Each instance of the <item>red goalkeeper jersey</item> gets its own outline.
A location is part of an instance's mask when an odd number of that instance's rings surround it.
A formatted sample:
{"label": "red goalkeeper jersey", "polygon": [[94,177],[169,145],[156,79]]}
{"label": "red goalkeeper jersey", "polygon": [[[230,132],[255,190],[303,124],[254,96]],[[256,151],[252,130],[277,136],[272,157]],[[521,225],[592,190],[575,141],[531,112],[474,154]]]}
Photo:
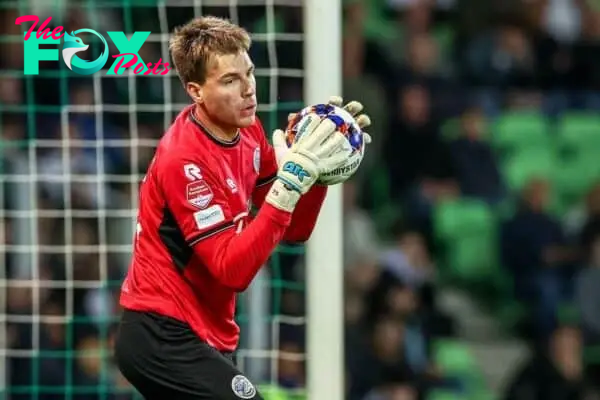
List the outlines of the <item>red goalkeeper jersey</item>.
{"label": "red goalkeeper jersey", "polygon": [[[259,121],[244,130],[231,142],[225,142],[211,135],[193,116],[193,105],[181,112],[160,142],[140,189],[139,208],[133,258],[121,291],[121,305],[127,309],[159,313],[186,322],[199,337],[220,351],[233,351],[238,343],[239,329],[234,320],[236,292],[245,290],[280,241],[306,241],[314,227],[325,193],[325,188],[316,186],[300,200],[293,215],[263,202],[271,183],[276,178],[277,166],[273,148],[268,143]],[[260,209],[253,218],[250,211],[252,204]]]}

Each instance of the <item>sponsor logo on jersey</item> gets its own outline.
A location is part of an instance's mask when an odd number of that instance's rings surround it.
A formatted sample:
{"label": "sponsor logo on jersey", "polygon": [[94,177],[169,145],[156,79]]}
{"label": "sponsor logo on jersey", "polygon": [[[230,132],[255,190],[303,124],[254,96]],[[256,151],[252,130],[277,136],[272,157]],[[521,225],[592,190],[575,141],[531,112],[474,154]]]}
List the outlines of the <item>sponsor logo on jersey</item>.
{"label": "sponsor logo on jersey", "polygon": [[205,180],[200,180],[187,184],[186,189],[186,197],[188,202],[194,206],[202,209],[208,206],[208,205],[213,198],[213,193],[211,189]]}
{"label": "sponsor logo on jersey", "polygon": [[203,179],[200,168],[194,164],[187,164],[185,165],[184,166],[184,173],[187,179],[191,181],[199,180]]}
{"label": "sponsor logo on jersey", "polygon": [[197,227],[202,230],[213,226],[225,220],[225,216],[223,210],[221,206],[216,204],[204,209],[206,210],[199,211],[193,214]]}
{"label": "sponsor logo on jersey", "polygon": [[260,164],[261,154],[260,149],[258,146],[256,149],[255,147],[253,161],[255,172],[258,174],[260,171]]}
{"label": "sponsor logo on jersey", "polygon": [[252,384],[245,376],[241,375],[237,375],[232,379],[231,386],[233,391],[236,396],[242,399],[251,399],[255,397],[256,393],[256,389]]}
{"label": "sponsor logo on jersey", "polygon": [[233,180],[234,179],[228,178],[227,177],[226,182],[230,189],[232,193],[237,193],[238,189],[237,190],[237,186]]}

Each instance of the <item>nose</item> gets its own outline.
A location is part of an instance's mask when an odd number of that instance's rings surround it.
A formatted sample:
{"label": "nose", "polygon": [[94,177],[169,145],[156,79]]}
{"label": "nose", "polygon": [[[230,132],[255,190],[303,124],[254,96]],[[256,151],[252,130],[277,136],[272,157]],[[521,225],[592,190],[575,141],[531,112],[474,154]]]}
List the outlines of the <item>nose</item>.
{"label": "nose", "polygon": [[246,98],[254,96],[256,92],[255,81],[254,79],[246,79],[244,83],[242,95],[245,99]]}

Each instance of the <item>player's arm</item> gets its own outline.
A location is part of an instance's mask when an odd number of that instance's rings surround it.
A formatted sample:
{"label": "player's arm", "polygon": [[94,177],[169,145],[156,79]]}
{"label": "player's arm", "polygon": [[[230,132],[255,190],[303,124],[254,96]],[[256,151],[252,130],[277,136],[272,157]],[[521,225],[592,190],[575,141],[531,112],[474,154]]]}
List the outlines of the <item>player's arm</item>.
{"label": "player's arm", "polygon": [[[305,195],[301,197],[293,212],[290,224],[286,231],[282,240],[288,242],[303,242],[308,240],[315,226],[319,213],[327,192],[327,187],[323,185],[314,184]],[[261,136],[261,153],[260,174],[252,195],[252,202],[258,209],[262,208],[265,198],[271,186],[276,178],[278,169],[277,158],[274,147],[267,142],[264,131]]]}
{"label": "player's arm", "polygon": [[176,159],[167,163],[159,178],[170,210],[183,233],[186,241],[214,277],[223,285],[238,291],[244,291],[281,240],[290,224],[294,210],[301,196],[308,192],[317,179],[321,171],[321,160],[327,159],[328,163],[342,163],[346,156],[339,151],[343,146],[344,137],[335,131],[335,125],[328,121],[320,122],[319,116],[307,116],[312,120],[307,125],[307,134],[286,154],[277,173],[277,179],[272,184],[256,217],[245,229],[237,231],[235,218],[228,205],[225,183],[209,169],[197,164],[200,170],[198,176],[191,183],[185,173],[186,164],[194,164],[194,160]]}
{"label": "player's arm", "polygon": [[212,171],[197,160],[179,158],[168,162],[160,172],[160,182],[169,210],[175,219],[188,244],[214,277],[223,285],[239,291],[245,289],[282,238],[291,220],[291,213],[266,205],[252,223],[239,234],[236,229],[237,219],[230,209],[225,185]]}

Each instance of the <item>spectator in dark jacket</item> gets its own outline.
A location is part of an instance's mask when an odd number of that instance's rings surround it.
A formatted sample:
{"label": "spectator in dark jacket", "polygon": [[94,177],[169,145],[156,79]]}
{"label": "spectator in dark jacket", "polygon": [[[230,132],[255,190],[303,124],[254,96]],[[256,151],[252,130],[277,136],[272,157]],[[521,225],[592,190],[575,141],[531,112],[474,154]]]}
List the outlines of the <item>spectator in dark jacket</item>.
{"label": "spectator in dark jacket", "polygon": [[483,138],[485,134],[485,117],[479,108],[471,108],[462,115],[461,122],[461,137],[451,143],[451,150],[456,168],[461,191],[463,195],[482,199],[492,204],[496,203],[502,199],[504,191],[502,180],[491,146]]}
{"label": "spectator in dark jacket", "polygon": [[584,392],[581,355],[582,350],[580,333],[577,328],[569,327],[561,327],[554,332],[550,341],[548,348],[538,352],[518,371],[505,396],[505,400],[581,400]]}
{"label": "spectator in dark jacket", "polygon": [[566,239],[559,222],[546,211],[549,199],[549,185],[544,179],[532,179],[523,190],[519,208],[515,215],[501,227],[501,252],[502,262],[512,275],[514,282],[515,294],[519,300],[529,303],[533,307],[536,332],[544,338],[554,329],[556,313],[560,304],[570,296],[570,275],[573,271],[569,268],[572,255],[566,244]]}

